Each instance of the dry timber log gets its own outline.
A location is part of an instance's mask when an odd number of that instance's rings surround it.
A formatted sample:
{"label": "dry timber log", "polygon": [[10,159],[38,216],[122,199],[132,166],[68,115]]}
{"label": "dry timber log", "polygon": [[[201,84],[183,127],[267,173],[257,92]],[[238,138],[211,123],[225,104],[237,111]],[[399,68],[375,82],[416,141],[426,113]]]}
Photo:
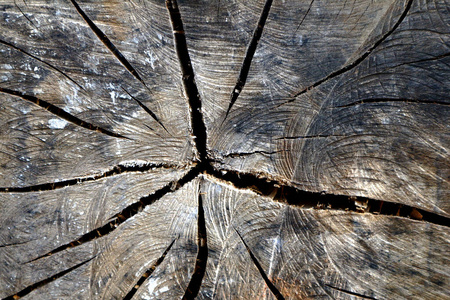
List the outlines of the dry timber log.
{"label": "dry timber log", "polygon": [[450,24],[449,3],[444,0],[319,1],[249,0],[210,1],[142,0],[3,0],[0,4],[0,262],[0,299],[449,299],[450,269],[450,158]]}

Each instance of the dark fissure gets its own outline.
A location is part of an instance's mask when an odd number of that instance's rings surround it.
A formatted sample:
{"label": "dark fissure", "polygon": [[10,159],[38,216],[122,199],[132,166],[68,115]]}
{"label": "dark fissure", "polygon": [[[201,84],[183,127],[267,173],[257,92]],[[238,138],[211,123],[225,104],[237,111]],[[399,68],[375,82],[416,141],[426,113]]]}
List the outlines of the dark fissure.
{"label": "dark fissure", "polygon": [[[190,108],[190,117],[192,133],[198,157],[193,166],[185,175],[133,203],[112,217],[109,222],[84,234],[77,239],[62,245],[27,262],[30,263],[62,251],[88,243],[111,233],[123,223],[165,196],[178,190],[203,174],[208,174],[238,189],[250,190],[264,197],[303,209],[338,210],[342,211],[400,217],[449,227],[450,222],[449,218],[415,207],[369,198],[304,191],[292,186],[254,174],[216,168],[211,164],[216,160],[208,154],[207,131],[202,112],[202,103],[190,57],[180,11],[176,0],[166,0],[166,6],[173,30],[174,43],[180,67],[185,96]],[[199,188],[197,220],[197,237],[198,251],[194,269],[182,299],[194,299],[200,292],[208,261],[207,227],[202,195]],[[148,164],[141,166],[116,166],[102,174],[64,180],[59,182],[23,187],[0,187],[0,193],[24,193],[51,190],[98,180],[128,172],[145,172],[155,168],[173,168],[177,166]],[[235,88],[231,92],[230,102],[224,118],[226,118],[244,87],[255,51],[262,34],[272,4],[272,0],[267,0],[249,45]],[[114,132],[84,121],[55,106],[48,102],[31,95],[26,95],[18,91],[0,88],[1,93],[12,95],[33,103],[62,118],[76,125],[117,138],[128,138]],[[404,11],[392,28],[369,49],[350,65],[344,67],[296,94],[287,102],[292,102],[298,96],[330,79],[349,71],[358,65],[396,29],[403,20],[411,7],[412,0],[408,0]],[[130,73],[140,82],[146,84],[137,72],[103,32],[91,21],[75,0],[70,1],[96,35]],[[138,278],[123,299],[131,299],[144,284],[146,280],[164,260],[176,241],[175,238],[154,263]],[[96,257],[89,259],[48,278],[33,284],[5,299],[18,299],[84,265]],[[277,299],[285,299],[281,293],[268,277],[258,260],[239,232],[236,231],[245,247],[251,260],[269,289]],[[166,128],[154,113],[139,100],[124,90],[143,109],[168,132]],[[7,42],[0,42],[38,60],[61,73],[58,69]],[[326,285],[331,288],[344,293],[368,299],[373,298]],[[254,153],[238,153],[226,155],[230,157],[250,155]],[[327,137],[327,136],[286,137],[286,139],[299,138],[314,138]],[[271,155],[277,153],[260,151],[261,154]],[[305,19],[311,7],[311,3],[301,22]],[[78,85],[73,79],[63,74],[74,83]],[[371,102],[391,100],[377,99]],[[420,102],[412,100],[404,100],[410,102]],[[437,104],[449,105],[445,102]],[[10,245],[0,245],[5,248]],[[347,106],[361,104],[354,103]]]}
{"label": "dark fissure", "polygon": [[166,164],[156,164],[146,163],[148,164],[132,165],[124,165],[120,164],[116,166],[105,172],[95,175],[87,176],[83,177],[73,178],[56,182],[52,182],[33,185],[29,186],[19,187],[0,187],[0,193],[19,193],[36,192],[54,190],[76,185],[87,182],[96,181],[101,179],[118,175],[126,173],[144,173],[156,169],[165,169],[183,167],[181,166],[172,165]]}
{"label": "dark fissure", "polygon": [[378,299],[368,296],[367,296],[357,293],[349,291],[339,288],[337,288],[331,285],[327,284],[324,285],[326,286],[333,289],[349,295],[359,297],[357,298],[367,299],[376,300]]}
{"label": "dark fissure", "polygon": [[67,269],[55,274],[52,276],[43,280],[37,282],[33,284],[18,292],[14,295],[9,296],[3,299],[4,300],[15,300],[27,295],[33,291],[34,290],[46,285],[50,283],[79,268],[91,261],[91,260],[95,258],[95,256],[93,257]]}
{"label": "dark fissure", "polygon": [[155,270],[164,260],[166,256],[172,247],[176,240],[173,240],[171,243],[163,253],[155,262],[141,277],[129,292],[123,299],[124,300],[128,300],[132,299],[134,295],[135,295],[141,285],[145,282],[146,278],[150,277],[151,275]]}
{"label": "dark fissure", "polygon": [[0,44],[2,44],[9,47],[14,49],[42,63],[43,64],[47,65],[47,66],[61,74],[72,82],[79,87],[79,88],[84,89],[81,85],[69,76],[69,75],[62,71],[58,68],[49,63],[44,61],[28,52],[8,42],[1,40],[0,39]]}
{"label": "dark fissure", "polygon": [[128,61],[124,56],[110,40],[94,23],[81,8],[75,0],[70,0],[73,5],[77,11],[83,19],[108,50],[110,50],[126,69],[139,81],[145,86],[147,85],[145,83],[138,73]]}
{"label": "dark fissure", "polygon": [[109,222],[104,225],[89,232],[83,235],[78,239],[69,243],[65,244],[32,260],[29,262],[35,261],[42,258],[83,244],[94,240],[100,237],[108,234],[115,230],[120,224],[134,216],[143,210],[147,206],[152,204],[167,194],[175,191],[182,187],[187,183],[194,179],[199,173],[199,168],[193,168],[185,175],[177,181],[170,182],[160,189],[151,194],[141,198],[139,201],[128,206],[120,212],[113,216]]}
{"label": "dark fissure", "polygon": [[19,91],[2,88],[0,86],[0,93],[8,94],[14,96],[19,97],[25,100],[35,104],[39,106],[53,114],[63,119],[76,125],[90,130],[99,132],[113,137],[122,138],[127,138],[117,133],[115,133],[107,129],[101,127],[82,120],[77,117],[54,105],[44,100],[37,97],[31,95],[27,95]]}
{"label": "dark fissure", "polygon": [[203,206],[202,194],[199,188],[198,203],[198,220],[197,224],[198,230],[197,238],[198,244],[198,253],[193,273],[190,281],[185,291],[185,293],[182,299],[187,300],[195,299],[198,294],[200,290],[202,281],[206,271],[208,253],[207,238],[206,225]]}
{"label": "dark fissure", "polygon": [[132,95],[124,88],[122,88],[129,96],[131,98],[136,102],[137,102],[140,107],[157,122],[166,132],[170,134],[166,128],[159,119],[153,111],[152,111],[144,104],[138,99]]}
{"label": "dark fissure", "polygon": [[402,13],[399,17],[397,21],[392,27],[389,31],[382,36],[368,49],[360,56],[355,60],[347,65],[344,66],[340,69],[317,81],[316,82],[300,91],[291,97],[291,99],[279,105],[280,106],[295,101],[300,95],[304,94],[310,90],[317,87],[331,79],[350,71],[359,65],[366,60],[369,55],[389,37],[398,27],[403,21],[410,10],[413,0],[408,0]]}
{"label": "dark fissure", "polygon": [[202,108],[199,92],[195,80],[194,72],[188,50],[183,24],[177,2],[178,1],[167,1],[166,4],[172,25],[175,47],[176,53],[177,53],[182,75],[182,79],[185,93],[190,106],[192,132],[194,136],[195,143],[199,156],[200,164],[206,162],[207,158],[207,137],[206,128],[201,110]]}
{"label": "dark fissure", "polygon": [[229,106],[226,113],[224,120],[226,119],[232,107],[236,101],[243,89],[245,85],[252,61],[258,45],[258,43],[262,35],[265,24],[269,14],[272,3],[272,0],[266,0],[265,4],[253,34],[253,36],[248,46],[245,58],[244,59],[237,82],[231,94]]}
{"label": "dark fissure", "polygon": [[264,280],[266,284],[275,297],[279,300],[284,300],[285,298],[284,297],[268,277],[258,260],[253,253],[241,235],[237,230],[236,232],[244,245],[247,251],[250,256],[253,263],[260,273],[261,276]]}

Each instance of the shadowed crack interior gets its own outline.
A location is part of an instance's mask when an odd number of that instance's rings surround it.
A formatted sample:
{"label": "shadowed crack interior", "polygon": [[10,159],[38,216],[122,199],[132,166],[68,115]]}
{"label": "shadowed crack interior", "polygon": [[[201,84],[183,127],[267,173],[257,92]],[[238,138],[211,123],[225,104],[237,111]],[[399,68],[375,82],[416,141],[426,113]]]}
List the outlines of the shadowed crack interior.
{"label": "shadowed crack interior", "polygon": [[270,11],[273,0],[266,0],[264,7],[262,11],[256,27],[253,34],[252,38],[248,46],[246,54],[235,86],[231,93],[230,102],[223,121],[226,119],[232,107],[236,101],[245,85],[250,68],[252,60],[263,32],[264,27]]}
{"label": "shadowed crack interior", "polygon": [[18,292],[14,295],[9,296],[3,299],[4,300],[15,300],[27,295],[32,292],[32,291],[50,283],[79,268],[86,264],[90,261],[95,258],[95,256],[78,264],[74,266],[60,272],[52,276],[41,281],[35,283]]}
{"label": "shadowed crack interior", "polygon": [[250,256],[252,261],[259,272],[272,293],[278,300],[282,300],[286,299],[284,297],[279,291],[268,277],[261,265],[247,244],[239,232],[236,229],[236,232],[244,245],[247,251]]}
{"label": "shadowed crack interior", "polygon": [[56,106],[44,100],[37,97],[31,95],[27,95],[19,91],[13,90],[8,89],[0,87],[0,93],[8,94],[14,96],[22,98],[22,99],[33,103],[41,107],[51,113],[63,119],[76,125],[87,129],[105,134],[113,137],[120,138],[127,138],[117,133],[115,133],[107,129],[101,127],[82,120],[79,118]]}
{"label": "shadowed crack interior", "polygon": [[377,299],[369,296],[367,296],[357,293],[353,292],[339,288],[337,288],[331,285],[327,284],[324,285],[333,289],[349,295],[359,297],[357,298],[368,299],[375,300]]}
{"label": "shadowed crack interior", "polygon": [[47,62],[42,60],[41,59],[14,45],[5,41],[1,40],[0,39],[0,44],[2,44],[23,53],[28,56],[46,65],[52,69],[56,71],[61,74],[72,82],[80,88],[84,90],[84,88],[77,82],[73,79],[67,74],[58,68]]}
{"label": "shadowed crack interior", "polygon": [[155,262],[141,277],[129,292],[123,299],[124,300],[131,300],[138,290],[140,286],[142,286],[146,279],[151,276],[151,275],[154,271],[164,260],[166,256],[172,247],[176,240],[176,239],[171,242],[171,243],[165,250],[163,253]]}
{"label": "shadowed crack interior", "polygon": [[125,57],[110,40],[94,23],[81,8],[75,0],[70,0],[73,5],[77,11],[83,19],[108,50],[110,50],[114,55],[127,70],[139,81],[145,86],[147,85],[145,83],[138,73],[132,66]]}
{"label": "shadowed crack interior", "polygon": [[198,152],[200,162],[202,163],[206,161],[207,157],[207,136],[206,127],[203,119],[201,102],[199,92],[195,80],[194,72],[192,66],[186,41],[185,33],[181,16],[178,6],[177,1],[166,0],[166,5],[172,25],[175,48],[178,58],[181,72],[185,95],[187,98],[190,108],[192,132],[194,137],[196,148]]}
{"label": "shadowed crack interior", "polygon": [[137,102],[139,106],[159,124],[166,132],[170,134],[166,128],[162,123],[157,117],[154,112],[153,112],[145,105],[138,99],[129,93],[126,89],[122,87],[122,88],[129,96],[131,98],[136,102]]}
{"label": "shadowed crack interior", "polygon": [[193,168],[179,180],[170,182],[160,189],[151,194],[141,198],[139,201],[128,206],[120,212],[113,216],[111,221],[102,226],[91,231],[83,235],[78,239],[65,244],[30,261],[30,262],[35,261],[44,257],[49,256],[67,249],[75,247],[94,240],[100,237],[108,234],[115,230],[119,225],[139,213],[147,206],[152,204],[170,192],[174,192],[195,178],[199,173],[199,168]]}
{"label": "shadowed crack interior", "polygon": [[168,164],[159,164],[143,163],[145,164],[126,165],[120,164],[116,166],[105,172],[99,174],[88,176],[73,178],[56,182],[44,183],[35,185],[20,187],[0,187],[0,193],[21,193],[34,192],[54,190],[80,184],[87,182],[96,181],[105,178],[110,177],[121,174],[134,172],[139,173],[143,173],[147,172],[151,170],[164,168],[167,169],[175,169],[180,168],[186,166],[180,166]]}
{"label": "shadowed crack interior", "polygon": [[199,188],[198,199],[198,220],[197,224],[198,232],[197,236],[198,252],[193,274],[187,288],[186,287],[185,293],[182,299],[187,300],[195,299],[201,287],[201,284],[206,271],[208,253],[207,238],[206,225],[203,206],[202,194]]}
{"label": "shadowed crack interior", "polygon": [[407,15],[411,7],[413,0],[408,0],[402,13],[395,24],[393,25],[391,29],[382,36],[368,49],[359,57],[357,59],[338,70],[333,72],[324,78],[321,79],[309,86],[300,91],[291,97],[291,99],[277,106],[278,107],[294,101],[301,95],[304,94],[313,88],[315,88],[329,80],[345,73],[353,69],[359,65],[379,46],[394,32],[403,21]]}

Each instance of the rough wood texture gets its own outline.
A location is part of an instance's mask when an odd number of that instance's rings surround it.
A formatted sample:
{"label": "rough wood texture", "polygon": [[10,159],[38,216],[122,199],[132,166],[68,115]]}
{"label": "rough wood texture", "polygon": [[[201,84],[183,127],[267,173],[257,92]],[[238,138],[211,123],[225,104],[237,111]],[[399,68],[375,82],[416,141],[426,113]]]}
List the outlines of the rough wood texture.
{"label": "rough wood texture", "polygon": [[5,0],[0,3],[0,259],[0,299],[449,299],[450,221],[450,108],[450,15],[448,2],[411,0],[353,1],[189,1]]}

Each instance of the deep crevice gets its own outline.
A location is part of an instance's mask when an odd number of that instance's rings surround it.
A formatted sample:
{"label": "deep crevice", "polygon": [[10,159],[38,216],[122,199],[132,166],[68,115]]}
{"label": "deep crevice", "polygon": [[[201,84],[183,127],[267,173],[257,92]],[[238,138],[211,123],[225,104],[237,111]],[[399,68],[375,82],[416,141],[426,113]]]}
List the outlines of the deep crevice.
{"label": "deep crevice", "polygon": [[162,123],[157,117],[155,113],[154,113],[145,105],[138,99],[136,98],[132,95],[124,88],[122,88],[134,101],[138,103],[139,106],[159,124],[166,132],[170,134],[166,128]]}
{"label": "deep crevice", "polygon": [[88,176],[69,179],[56,182],[39,184],[30,186],[18,187],[0,187],[0,193],[17,193],[36,192],[54,190],[84,183],[85,182],[90,182],[125,173],[137,172],[141,173],[156,169],[165,168],[171,168],[176,169],[180,167],[175,165],[159,164],[151,164],[129,165],[124,165],[120,164],[105,172],[95,175]]}
{"label": "deep crevice", "polygon": [[113,54],[128,71],[139,81],[146,87],[147,87],[145,83],[136,70],[132,66],[124,56],[109,39],[94,23],[86,14],[80,7],[75,0],[70,0],[73,5],[77,11],[95,34],[106,47],[109,51],[110,50]]}
{"label": "deep crevice", "polygon": [[164,260],[166,256],[172,247],[176,240],[175,238],[171,243],[165,250],[163,253],[157,260],[141,277],[129,292],[123,299],[124,300],[131,300],[138,290],[143,284],[147,278],[151,276],[151,275],[155,270]]}
{"label": "deep crevice", "polygon": [[237,82],[232,92],[231,91],[230,103],[224,118],[223,123],[227,117],[232,107],[236,101],[245,85],[250,68],[251,64],[253,58],[259,41],[262,35],[265,24],[272,4],[272,0],[266,0],[265,4],[255,29],[251,40],[247,48],[246,54],[243,62],[241,68],[240,73],[238,77]]}
{"label": "deep crevice", "polygon": [[129,139],[126,137],[103,128],[84,121],[60,108],[44,100],[38,98],[34,96],[28,95],[18,91],[2,88],[0,86],[0,92],[3,93],[19,97],[25,100],[33,103],[53,114],[69,122],[81,127],[108,135],[113,137]]}
{"label": "deep crevice", "polygon": [[112,220],[100,227],[92,230],[86,233],[79,238],[56,248],[27,262],[27,263],[35,261],[40,259],[68,249],[73,248],[92,241],[100,237],[108,234],[112,232],[121,224],[142,211],[146,207],[154,203],[170,192],[174,192],[196,177],[200,171],[198,166],[193,168],[178,181],[172,181],[163,187],[149,195],[140,198],[140,200],[128,206],[120,212],[110,218]]}
{"label": "deep crevice", "polygon": [[311,192],[298,189],[276,181],[252,174],[229,170],[219,170],[210,168],[205,171],[211,175],[230,184],[239,189],[251,190],[260,195],[270,197],[275,201],[306,209],[311,208],[315,209],[367,213],[378,215],[394,216],[432,223],[438,225],[450,227],[450,218],[418,208],[398,203],[390,202],[363,197],[346,195],[328,194],[324,192]]}
{"label": "deep crevice", "polygon": [[235,229],[236,232],[244,245],[252,260],[254,264],[257,268],[264,280],[266,284],[269,288],[274,296],[279,300],[285,299],[284,297],[279,291],[268,277],[257,259],[254,255],[249,247],[239,232]]}
{"label": "deep crevice", "polygon": [[64,72],[51,64],[45,61],[18,47],[8,42],[1,40],[0,39],[0,43],[4,45],[14,49],[36,60],[61,74],[81,89],[84,90],[84,88],[77,82]]}
{"label": "deep crevice", "polygon": [[176,51],[178,57],[181,70],[184,89],[190,108],[192,129],[194,137],[196,148],[198,152],[200,162],[206,162],[207,158],[207,135],[206,127],[203,120],[202,110],[200,96],[195,80],[194,72],[192,66],[187,45],[183,24],[177,2],[176,0],[166,0],[166,6],[169,13],[173,31],[174,42]]}
{"label": "deep crevice", "polygon": [[198,201],[198,220],[197,224],[198,228],[197,240],[198,244],[198,252],[193,274],[192,273],[191,279],[185,291],[185,293],[182,299],[185,300],[190,300],[195,299],[199,292],[204,275],[205,275],[208,255],[207,236],[206,225],[203,206],[202,195],[199,190]]}
{"label": "deep crevice", "polygon": [[91,258],[74,266],[70,268],[60,272],[50,277],[35,283],[29,286],[13,295],[7,297],[2,300],[16,300],[21,298],[29,294],[33,291],[52,282],[53,282],[74,270],[84,265],[96,257],[97,256],[95,256]]}
{"label": "deep crevice", "polygon": [[339,288],[333,286],[328,284],[325,284],[325,286],[327,286],[331,288],[340,292],[344,293],[361,298],[366,299],[377,300],[377,299],[372,297],[363,295],[358,293],[353,292]]}
{"label": "deep crevice", "polygon": [[398,20],[390,30],[385,34],[377,41],[362,55],[351,63],[332,73],[309,86],[305,88],[293,96],[292,96],[290,100],[278,105],[277,107],[290,103],[296,100],[296,98],[314,88],[329,80],[345,73],[351,70],[356,67],[366,59],[373,51],[393,33],[404,20],[411,7],[413,0],[408,0],[405,8]]}

